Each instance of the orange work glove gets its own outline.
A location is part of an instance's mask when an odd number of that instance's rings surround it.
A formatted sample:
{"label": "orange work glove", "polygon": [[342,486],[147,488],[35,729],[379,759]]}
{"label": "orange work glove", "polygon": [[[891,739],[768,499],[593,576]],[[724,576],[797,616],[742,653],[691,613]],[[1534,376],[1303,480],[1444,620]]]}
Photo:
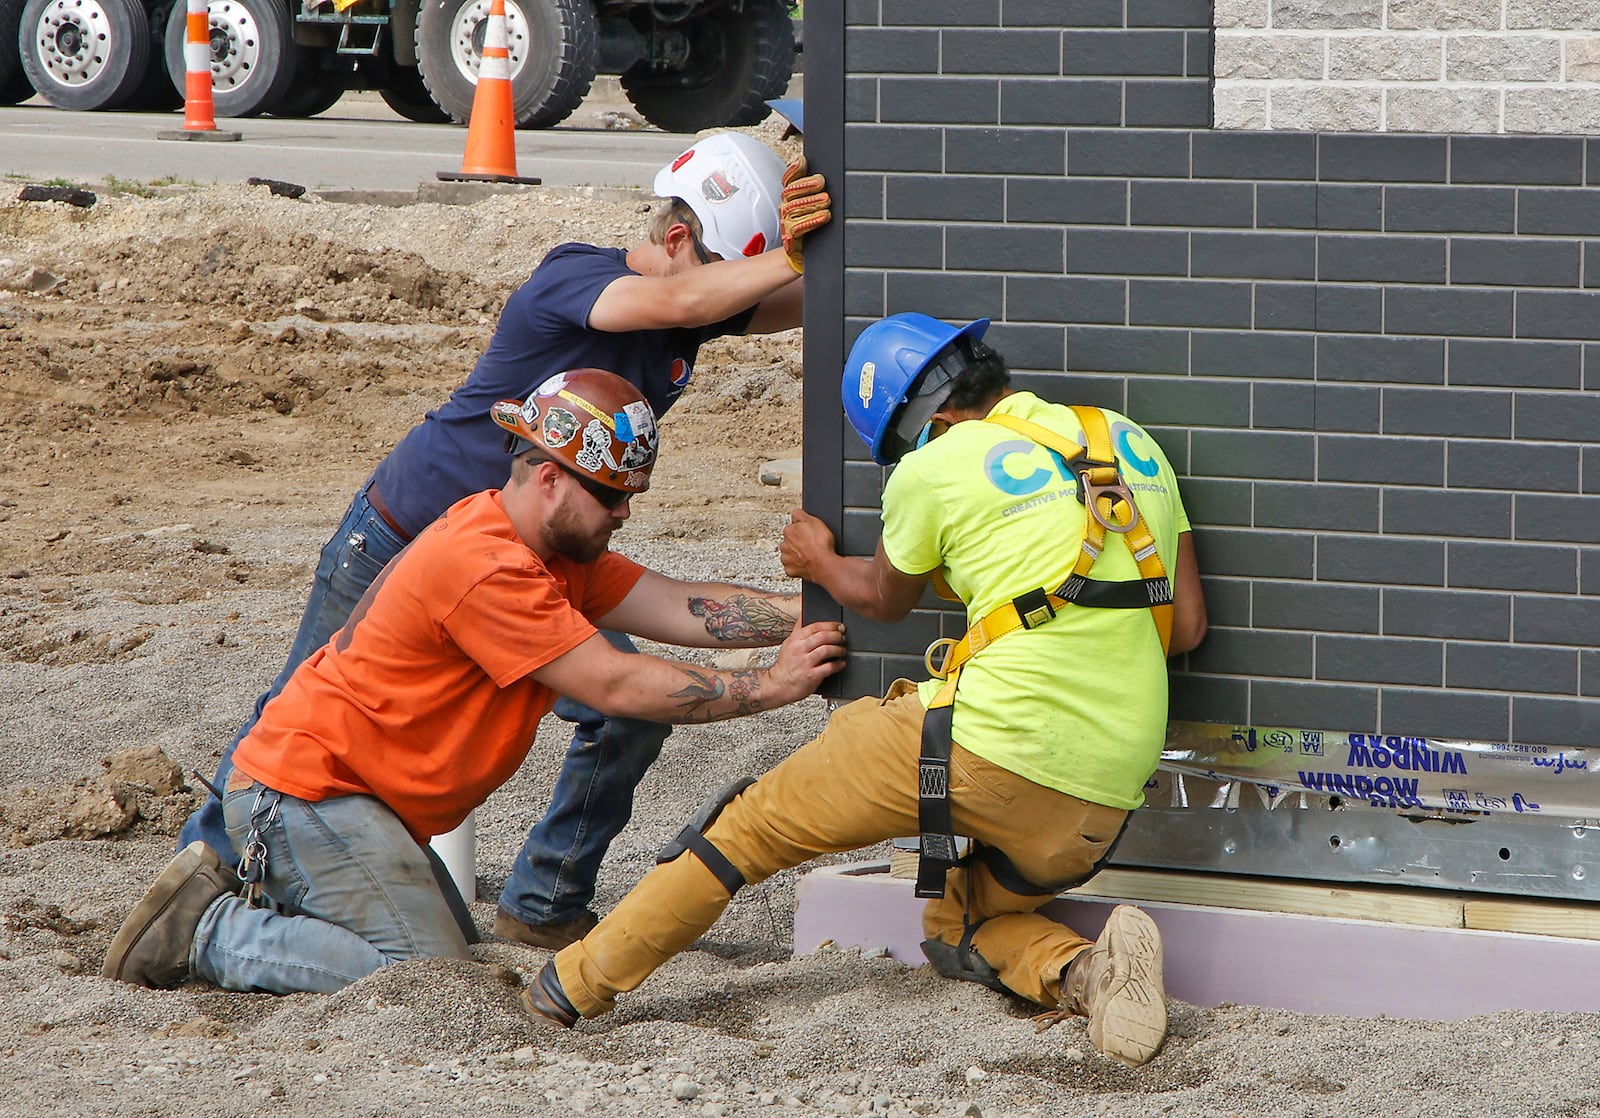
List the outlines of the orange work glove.
{"label": "orange work glove", "polygon": [[803,240],[805,236],[831,221],[831,202],[822,174],[807,174],[807,163],[803,156],[788,166],[783,176],[779,212],[781,241],[788,260],[797,273],[803,273]]}

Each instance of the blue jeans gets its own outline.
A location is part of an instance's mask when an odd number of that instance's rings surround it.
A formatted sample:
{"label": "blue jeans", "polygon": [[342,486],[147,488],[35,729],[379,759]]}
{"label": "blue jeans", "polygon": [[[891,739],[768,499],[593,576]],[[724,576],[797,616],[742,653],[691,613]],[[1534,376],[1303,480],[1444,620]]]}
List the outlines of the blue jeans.
{"label": "blue jeans", "polygon": [[223,809],[230,835],[241,849],[252,828],[267,852],[263,890],[275,907],[253,907],[240,896],[226,895],[210,905],[201,919],[190,952],[191,973],[227,989],[239,991],[331,993],[393,962],[424,957],[471,958],[467,940],[441,890],[427,853],[392,812],[374,797],[349,795],[312,803],[256,785],[226,794]]}
{"label": "blue jeans", "polygon": [[[608,847],[631,818],[634,789],[659,754],[671,727],[634,719],[613,719],[565,697],[554,706],[556,715],[575,724],[574,734],[555,784],[547,814],[533,827],[517,857],[499,903],[508,913],[529,924],[564,923],[580,916],[592,900],[599,868]],[[373,509],[363,492],[355,497],[338,529],[323,548],[310,596],[286,664],[222,756],[214,783],[220,790],[233,770],[232,757],[240,741],[251,731],[268,701],[281,691],[296,668],[340,629],[380,571],[406,544]],[[179,849],[196,839],[206,841],[227,863],[238,860],[223,819],[222,801],[210,796],[184,824],[178,842]],[[637,651],[625,635],[604,633],[614,646],[628,652]]]}

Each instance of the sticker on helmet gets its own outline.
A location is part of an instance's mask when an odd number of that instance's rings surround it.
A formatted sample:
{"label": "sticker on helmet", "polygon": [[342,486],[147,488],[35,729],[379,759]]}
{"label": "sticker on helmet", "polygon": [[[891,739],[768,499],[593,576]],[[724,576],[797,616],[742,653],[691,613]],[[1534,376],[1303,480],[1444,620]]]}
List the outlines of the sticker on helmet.
{"label": "sticker on helmet", "polygon": [[531,427],[535,425],[539,414],[539,407],[535,397],[531,397],[520,407],[520,415],[525,424]]}
{"label": "sticker on helmet", "polygon": [[681,388],[687,385],[693,374],[693,368],[688,361],[680,357],[675,359],[670,368],[670,375],[671,383],[676,387]]}
{"label": "sticker on helmet", "polygon": [[653,413],[644,401],[635,401],[625,405],[626,415],[618,417],[627,422],[634,435],[633,439],[626,448],[618,467],[622,470],[638,470],[648,465],[654,456],[657,442],[657,430]]}
{"label": "sticker on helmet", "polygon": [[544,417],[541,434],[544,442],[548,448],[556,449],[566,446],[575,436],[579,429],[578,419],[569,411],[559,408],[551,408]]}
{"label": "sticker on helmet", "polygon": [[622,412],[613,413],[612,421],[613,429],[618,440],[625,443],[633,442],[634,436],[633,428],[627,414]]}
{"label": "sticker on helmet", "polygon": [[583,429],[583,447],[575,454],[575,461],[577,465],[588,472],[597,474],[606,466],[616,469],[616,464],[612,459],[611,450],[612,434],[599,419],[592,419]]}
{"label": "sticker on helmet", "polygon": [[706,176],[701,183],[701,195],[709,202],[715,205],[723,204],[732,198],[741,188],[719,169]]}
{"label": "sticker on helmet", "polygon": [[875,364],[871,361],[865,361],[862,366],[858,383],[858,394],[864,407],[869,405],[872,397],[874,388]]}
{"label": "sticker on helmet", "polygon": [[635,437],[643,439],[653,444],[656,436],[656,425],[654,415],[644,400],[629,402],[624,409]]}

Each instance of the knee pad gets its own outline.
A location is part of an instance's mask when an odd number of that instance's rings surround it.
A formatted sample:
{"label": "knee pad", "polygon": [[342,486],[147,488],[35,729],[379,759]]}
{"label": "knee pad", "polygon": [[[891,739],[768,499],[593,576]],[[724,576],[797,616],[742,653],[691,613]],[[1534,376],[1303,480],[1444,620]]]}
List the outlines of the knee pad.
{"label": "knee pad", "polygon": [[696,812],[688,824],[658,855],[657,864],[663,864],[674,860],[686,852],[692,852],[710,870],[731,896],[747,883],[742,874],[704,835],[704,830],[713,823],[727,804],[755,782],[753,778],[746,777],[728,784],[710,801]]}

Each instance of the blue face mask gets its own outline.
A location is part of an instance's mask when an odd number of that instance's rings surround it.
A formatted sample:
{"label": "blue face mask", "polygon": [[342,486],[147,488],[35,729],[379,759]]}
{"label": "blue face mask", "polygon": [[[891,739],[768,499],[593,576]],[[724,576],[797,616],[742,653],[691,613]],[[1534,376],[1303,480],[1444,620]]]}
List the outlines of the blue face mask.
{"label": "blue face mask", "polygon": [[926,445],[932,437],[933,422],[931,419],[922,429],[917,439],[914,444],[913,449],[919,449]]}

